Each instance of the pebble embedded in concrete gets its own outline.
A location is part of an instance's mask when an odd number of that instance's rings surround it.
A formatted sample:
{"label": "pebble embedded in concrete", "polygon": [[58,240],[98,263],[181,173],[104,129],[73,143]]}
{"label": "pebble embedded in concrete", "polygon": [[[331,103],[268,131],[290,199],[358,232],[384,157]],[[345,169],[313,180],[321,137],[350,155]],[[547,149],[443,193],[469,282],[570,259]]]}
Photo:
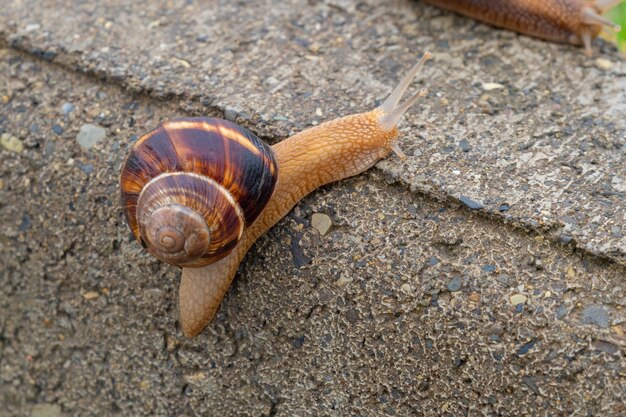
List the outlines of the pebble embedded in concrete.
{"label": "pebble embedded in concrete", "polygon": [[24,150],[24,146],[22,142],[16,137],[8,133],[3,133],[0,137],[0,143],[4,148],[8,150],[16,153],[20,153]]}
{"label": "pebble embedded in concrete", "polygon": [[581,319],[582,323],[587,324],[592,324],[602,328],[607,328],[609,325],[609,318],[607,310],[605,306],[595,304],[587,307],[583,310]]}
{"label": "pebble embedded in concrete", "polygon": [[224,117],[225,119],[230,121],[235,122],[238,114],[237,110],[233,109],[235,108],[227,107],[224,112]]}
{"label": "pebble embedded in concrete", "polygon": [[467,139],[463,139],[459,142],[459,146],[463,152],[469,152],[472,148]]}
{"label": "pebble embedded in concrete", "polygon": [[611,69],[615,66],[615,63],[605,58],[600,57],[595,60],[595,63],[596,67],[602,70],[607,71]]}
{"label": "pebble embedded in concrete", "polygon": [[321,213],[314,213],[311,218],[311,226],[319,232],[322,236],[326,235],[332,226],[332,219],[328,215]]}
{"label": "pebble embedded in concrete", "polygon": [[511,304],[516,305],[522,304],[526,302],[528,297],[522,294],[515,294],[511,296],[510,299]]}
{"label": "pebble embedded in concrete", "polygon": [[31,412],[30,417],[61,417],[61,410],[60,406],[56,404],[51,404],[43,403],[41,404],[37,404],[32,408]]}
{"label": "pebble embedded in concrete", "polygon": [[462,195],[461,195],[459,199],[461,203],[462,203],[468,208],[472,210],[478,210],[483,208],[484,207],[482,203],[476,201],[466,196]]}
{"label": "pebble embedded in concrete", "polygon": [[106,134],[106,130],[102,127],[96,125],[90,124],[85,124],[81,126],[79,133],[76,135],[76,140],[83,150],[90,150],[93,146],[105,138]]}
{"label": "pebble embedded in concrete", "polygon": [[75,106],[71,103],[67,102],[63,104],[62,109],[63,114],[67,116],[70,113],[75,109]]}
{"label": "pebble embedded in concrete", "polygon": [[462,285],[462,281],[460,277],[455,277],[450,281],[448,282],[447,287],[450,292],[454,292],[459,291]]}
{"label": "pebble embedded in concrete", "polygon": [[505,88],[505,86],[499,83],[483,83],[482,86],[483,90],[487,91],[491,91]]}

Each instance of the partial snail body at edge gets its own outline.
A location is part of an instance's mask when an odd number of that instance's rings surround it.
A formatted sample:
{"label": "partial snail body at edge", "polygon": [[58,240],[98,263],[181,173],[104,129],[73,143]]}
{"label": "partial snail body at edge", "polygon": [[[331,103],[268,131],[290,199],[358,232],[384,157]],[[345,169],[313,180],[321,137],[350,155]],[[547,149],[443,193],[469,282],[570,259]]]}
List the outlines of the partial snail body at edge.
{"label": "partial snail body at edge", "polygon": [[213,263],[227,255],[237,244],[245,228],[254,222],[269,200],[275,188],[278,169],[272,149],[248,130],[229,121],[210,118],[186,118],[166,122],[142,137],[135,143],[121,173],[122,202],[127,220],[134,235],[154,256],[175,266],[197,267]]}

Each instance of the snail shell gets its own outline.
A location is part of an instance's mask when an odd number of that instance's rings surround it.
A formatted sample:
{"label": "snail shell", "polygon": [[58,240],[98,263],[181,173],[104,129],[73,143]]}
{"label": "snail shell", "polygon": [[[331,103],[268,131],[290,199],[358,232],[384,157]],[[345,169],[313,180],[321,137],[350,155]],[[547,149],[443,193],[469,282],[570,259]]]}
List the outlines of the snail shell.
{"label": "snail shell", "polygon": [[277,181],[277,166],[272,149],[248,130],[226,120],[207,118],[187,118],[166,122],[142,137],[135,143],[121,173],[122,202],[128,223],[135,237],[156,257],[171,264],[183,267],[197,267],[210,264],[228,255],[237,244],[245,228],[253,223],[270,199]]}

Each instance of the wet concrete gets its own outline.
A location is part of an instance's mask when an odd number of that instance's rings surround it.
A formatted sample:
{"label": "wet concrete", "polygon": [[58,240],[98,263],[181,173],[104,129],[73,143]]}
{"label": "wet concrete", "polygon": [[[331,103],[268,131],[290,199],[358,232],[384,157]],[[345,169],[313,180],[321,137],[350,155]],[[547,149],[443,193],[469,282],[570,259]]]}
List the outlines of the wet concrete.
{"label": "wet concrete", "polygon": [[[266,8],[263,20],[255,6],[203,8],[188,2],[141,6],[82,6],[68,2],[52,9],[25,2],[7,4],[2,17],[1,84],[0,213],[0,400],[7,415],[487,415],[624,415],[624,222],[624,123],[621,115],[625,62],[601,41],[594,46],[615,66],[604,71],[575,48],[545,43],[494,29],[414,2],[396,2],[392,7],[339,1]],[[149,258],[131,238],[119,207],[117,177],[132,140],[167,117],[204,114],[233,118],[272,142],[322,120],[373,107],[424,48],[436,53],[419,84],[432,90],[401,126],[406,164],[391,157],[366,174],[313,193],[252,248],[215,321],[197,339],[185,339],[178,328],[176,298],[180,271]],[[105,136],[86,146],[76,139],[86,124],[105,129]],[[323,237],[310,224],[312,213],[325,213],[334,223]]]}
{"label": "wet concrete", "polygon": [[[261,4],[242,6],[223,1],[210,8],[189,1],[128,5],[121,1],[94,7],[92,3],[72,2],[42,8],[36,1],[10,3],[0,21],[0,28],[7,43],[68,67],[162,99],[182,101],[200,114],[213,110],[224,112],[264,138],[281,138],[329,118],[374,107],[425,49],[436,53],[419,83],[430,87],[432,95],[414,110],[405,131],[404,148],[421,152],[398,170],[382,163],[380,167],[416,189],[444,198],[459,199],[463,194],[484,204],[484,210],[517,224],[549,231],[552,238],[573,241],[582,249],[626,263],[626,235],[624,231],[626,191],[624,99],[626,64],[609,46],[598,40],[593,48],[609,65],[598,66],[575,47],[548,43],[492,28],[417,2],[402,1],[389,5],[367,2],[330,1],[313,4],[293,0],[288,7],[274,7]],[[484,91],[489,84],[499,84],[502,88]],[[512,208],[504,213],[497,209],[504,203]]]}

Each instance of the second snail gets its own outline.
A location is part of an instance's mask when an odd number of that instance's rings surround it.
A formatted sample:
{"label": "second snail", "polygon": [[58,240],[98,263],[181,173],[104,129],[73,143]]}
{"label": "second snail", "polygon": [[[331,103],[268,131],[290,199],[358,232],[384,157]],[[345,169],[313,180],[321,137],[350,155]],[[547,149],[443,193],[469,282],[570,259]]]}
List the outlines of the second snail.
{"label": "second snail", "polygon": [[421,59],[408,73],[380,106],[371,111],[335,119],[306,130],[270,147],[243,127],[221,119],[197,118],[180,119],[166,122],[140,138],[134,145],[121,173],[122,202],[128,223],[135,237],[148,251],[161,260],[183,268],[179,293],[180,323],[185,336],[196,336],[213,318],[244,256],[255,241],[281,219],[305,196],[320,186],[359,174],[394,152],[401,158],[406,158],[399,147],[397,124],[405,112],[428,91],[422,89],[402,103],[401,99],[413,79],[432,54],[425,52]]}
{"label": "second snail", "polygon": [[584,46],[586,54],[590,56],[592,52],[591,43],[594,38],[598,36],[604,27],[619,31],[621,27],[601,16],[608,10],[623,2],[624,0],[474,0],[423,0],[426,2],[470,17],[492,25],[550,41]]}

